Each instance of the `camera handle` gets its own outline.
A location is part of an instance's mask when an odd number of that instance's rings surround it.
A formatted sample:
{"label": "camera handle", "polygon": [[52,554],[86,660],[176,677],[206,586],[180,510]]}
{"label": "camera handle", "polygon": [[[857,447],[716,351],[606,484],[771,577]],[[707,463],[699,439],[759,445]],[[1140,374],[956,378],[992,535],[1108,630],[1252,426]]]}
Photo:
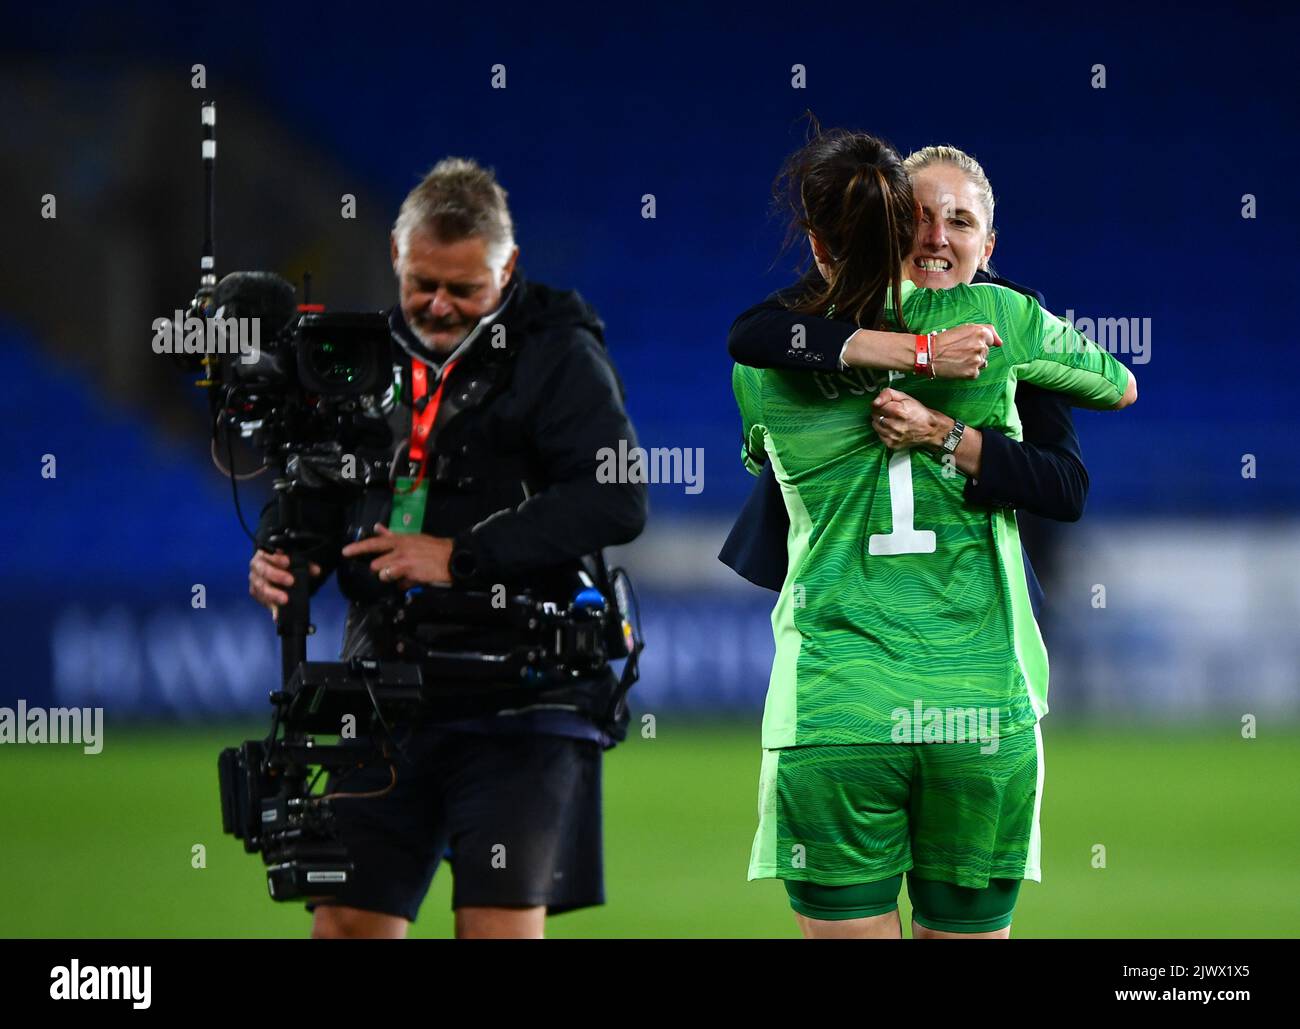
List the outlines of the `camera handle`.
{"label": "camera handle", "polygon": [[320,535],[301,529],[300,482],[286,474],[275,481],[280,529],[267,541],[273,549],[283,550],[289,557],[293,584],[286,591],[290,600],[278,612],[276,629],[281,645],[282,688],[287,686],[300,665],[307,660],[307,638],[316,631],[310,620],[311,580],[307,552],[322,541]]}

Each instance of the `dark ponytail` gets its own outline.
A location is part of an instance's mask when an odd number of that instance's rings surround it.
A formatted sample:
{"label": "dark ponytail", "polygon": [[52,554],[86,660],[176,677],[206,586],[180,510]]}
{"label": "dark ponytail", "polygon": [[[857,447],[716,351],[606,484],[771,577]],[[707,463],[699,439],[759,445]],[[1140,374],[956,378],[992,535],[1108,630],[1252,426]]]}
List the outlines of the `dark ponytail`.
{"label": "dark ponytail", "polygon": [[901,265],[914,244],[915,212],[910,179],[897,152],[890,145],[868,134],[836,129],[824,133],[810,112],[811,139],[787,159],[774,185],[775,200],[788,210],[790,220],[787,246],[813,234],[829,254],[830,281],[818,281],[790,305],[795,312],[824,314],[828,308],[849,317],[861,328],[878,328],[882,323],[887,288],[892,288],[893,314],[898,327],[905,330],[901,304]]}

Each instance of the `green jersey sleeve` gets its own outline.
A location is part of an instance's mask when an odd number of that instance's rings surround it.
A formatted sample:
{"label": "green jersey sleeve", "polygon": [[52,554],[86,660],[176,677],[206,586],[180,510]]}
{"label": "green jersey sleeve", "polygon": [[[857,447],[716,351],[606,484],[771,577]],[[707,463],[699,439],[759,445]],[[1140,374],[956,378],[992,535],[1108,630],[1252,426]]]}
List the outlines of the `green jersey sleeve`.
{"label": "green jersey sleeve", "polygon": [[742,441],[741,460],[746,470],[756,477],[760,474],[763,462],[760,458],[766,451],[763,427],[759,424],[761,411],[761,371],[736,364],[733,369],[733,390],[741,416],[742,426]]}
{"label": "green jersey sleeve", "polygon": [[1017,362],[1016,377],[1039,387],[1069,395],[1078,406],[1100,409],[1113,409],[1123,397],[1128,385],[1129,372],[1119,361],[1064,320],[1042,309],[1032,298],[1022,296],[1024,310],[1016,312],[1024,330],[1022,338],[1028,348],[1023,361]]}

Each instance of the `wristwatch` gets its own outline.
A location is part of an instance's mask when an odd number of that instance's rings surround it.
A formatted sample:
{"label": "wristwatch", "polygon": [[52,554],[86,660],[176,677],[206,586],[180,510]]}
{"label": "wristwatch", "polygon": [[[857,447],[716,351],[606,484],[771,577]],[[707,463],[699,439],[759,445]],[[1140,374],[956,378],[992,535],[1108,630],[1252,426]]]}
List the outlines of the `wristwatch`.
{"label": "wristwatch", "polygon": [[943,454],[953,454],[959,445],[966,427],[960,420],[954,420],[954,425],[948,432],[940,444],[940,449]]}
{"label": "wristwatch", "polygon": [[474,552],[463,539],[457,538],[453,543],[453,549],[449,559],[449,570],[454,583],[462,584],[474,579],[478,570],[478,562]]}

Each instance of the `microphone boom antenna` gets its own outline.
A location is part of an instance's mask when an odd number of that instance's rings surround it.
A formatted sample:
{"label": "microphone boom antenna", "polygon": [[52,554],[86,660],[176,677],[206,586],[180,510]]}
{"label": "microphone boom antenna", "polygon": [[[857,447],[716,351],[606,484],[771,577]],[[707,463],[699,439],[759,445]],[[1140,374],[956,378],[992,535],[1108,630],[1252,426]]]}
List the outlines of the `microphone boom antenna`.
{"label": "microphone boom antenna", "polygon": [[201,121],[203,133],[201,152],[204,174],[204,238],[200,261],[200,288],[196,298],[208,314],[216,283],[214,245],[215,194],[214,187],[216,148],[215,128],[216,122],[215,102],[205,102],[201,109]]}
{"label": "microphone boom antenna", "polygon": [[[214,296],[217,279],[215,271],[214,240],[215,198],[214,190],[216,145],[215,131],[216,119],[215,102],[207,101],[201,107],[202,142],[201,155],[204,172],[204,237],[200,260],[200,285],[191,304],[190,314],[207,319],[214,312]],[[207,354],[200,360],[206,374],[194,384],[209,389],[218,384],[213,376],[215,365],[215,355]]]}

